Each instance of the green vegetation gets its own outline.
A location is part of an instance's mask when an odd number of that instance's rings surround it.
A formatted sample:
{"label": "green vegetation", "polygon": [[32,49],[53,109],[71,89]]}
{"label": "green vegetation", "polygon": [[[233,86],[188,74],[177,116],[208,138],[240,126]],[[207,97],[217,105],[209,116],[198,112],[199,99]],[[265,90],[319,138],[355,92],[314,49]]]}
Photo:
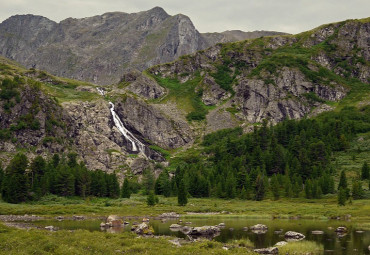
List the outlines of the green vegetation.
{"label": "green vegetation", "polygon": [[244,248],[226,251],[222,250],[222,244],[214,241],[203,241],[185,245],[181,247],[175,247],[168,241],[169,237],[151,238],[137,238],[137,234],[122,232],[124,233],[116,234],[101,232],[92,232],[84,230],[80,230],[72,231],[62,230],[55,232],[48,232],[41,230],[31,230],[27,231],[10,228],[0,224],[0,249],[2,253],[11,254],[59,254],[63,255],[70,254],[76,255],[95,254],[114,254],[118,253],[137,254],[206,254],[255,254]]}
{"label": "green vegetation", "polygon": [[233,93],[232,84],[233,83],[235,79],[235,75],[231,77],[232,71],[227,65],[228,64],[224,64],[222,65],[216,65],[217,71],[216,73],[210,75],[215,79],[215,81],[219,86],[225,90]]}
{"label": "green vegetation", "polygon": [[180,81],[176,78],[163,78],[159,76],[154,76],[157,82],[163,87],[167,88],[169,91],[168,95],[163,99],[162,98],[161,102],[171,101],[176,102],[178,108],[184,110],[187,114],[187,119],[190,121],[194,120],[197,121],[204,120],[207,113],[207,109],[203,103],[202,104],[201,98],[203,93],[203,89],[199,89],[196,93],[196,88],[201,84],[202,78],[199,74],[196,74],[194,78],[184,83],[180,83]]}
{"label": "green vegetation", "polygon": [[99,197],[118,197],[120,193],[120,188],[115,174],[109,174],[105,173],[100,170],[94,171],[89,171],[83,163],[77,163],[76,159],[77,154],[71,152],[68,156],[68,160],[64,157],[60,159],[57,153],[47,162],[40,156],[36,157],[31,163],[29,167],[29,171],[25,171],[28,166],[28,158],[23,154],[16,154],[5,170],[5,174],[2,183],[0,183],[0,190],[2,194],[2,199],[7,202],[16,203],[32,200],[37,200],[41,197],[47,194],[55,194],[61,196],[80,196],[84,198],[91,195]]}
{"label": "green vegetation", "polygon": [[312,241],[301,241],[297,242],[290,242],[286,245],[281,247],[279,247],[279,254],[313,254],[311,255],[319,254],[323,254],[324,249],[323,245],[317,243]]}

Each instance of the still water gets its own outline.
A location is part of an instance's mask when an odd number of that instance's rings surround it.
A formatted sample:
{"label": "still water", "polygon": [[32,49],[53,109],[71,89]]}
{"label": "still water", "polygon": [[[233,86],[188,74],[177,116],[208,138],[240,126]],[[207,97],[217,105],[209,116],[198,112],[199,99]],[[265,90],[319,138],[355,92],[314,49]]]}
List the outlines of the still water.
{"label": "still water", "polygon": [[[305,240],[314,241],[323,245],[325,250],[325,254],[339,254],[343,255],[362,254],[370,254],[368,247],[370,244],[370,229],[361,226],[366,222],[354,222],[331,220],[333,221],[309,220],[283,220],[232,218],[211,217],[207,218],[189,218],[183,219],[183,223],[187,222],[191,222],[191,226],[217,225],[222,222],[226,225],[221,231],[220,235],[214,238],[215,241],[224,242],[245,238],[247,238],[254,243],[255,248],[263,248],[272,246],[280,241],[284,241],[284,233],[287,231],[294,231],[302,233],[306,236]],[[56,221],[40,221],[35,225],[46,226],[51,225],[63,229],[73,230],[82,229],[93,231],[106,231],[100,229],[101,220],[96,220],[74,221],[70,220]],[[169,220],[162,222],[159,220],[151,220],[149,224],[153,227],[156,235],[165,235],[186,238],[183,233],[169,230],[169,226],[174,223],[178,223],[178,220]],[[259,223],[267,225],[269,230],[263,234],[254,234],[251,230],[245,231],[244,227],[249,227]],[[340,237],[335,233],[335,229],[340,226],[346,226],[348,229],[346,236]],[[108,230],[114,232],[130,231],[131,224],[118,229]],[[311,232],[315,230],[320,230],[325,233],[321,235],[315,235]],[[126,220],[131,223],[136,220]]]}

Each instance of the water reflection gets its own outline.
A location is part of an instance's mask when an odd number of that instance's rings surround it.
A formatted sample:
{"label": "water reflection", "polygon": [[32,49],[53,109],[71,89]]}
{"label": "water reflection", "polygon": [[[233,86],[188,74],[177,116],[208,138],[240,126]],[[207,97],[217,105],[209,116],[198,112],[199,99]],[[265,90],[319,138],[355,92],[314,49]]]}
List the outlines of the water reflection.
{"label": "water reflection", "polygon": [[[304,234],[307,240],[314,241],[324,246],[325,254],[340,254],[344,255],[361,254],[365,254],[369,255],[368,245],[370,245],[370,231],[365,229],[362,233],[355,232],[363,229],[353,226],[354,222],[349,222],[333,220],[329,221],[301,220],[264,220],[236,218],[221,218],[201,219],[194,218],[185,220],[192,223],[191,227],[202,226],[215,226],[222,222],[225,223],[225,227],[221,229],[220,235],[214,237],[214,240],[221,242],[246,238],[250,239],[254,244],[255,248],[263,248],[272,246],[281,241],[285,241],[284,234],[288,231],[295,231]],[[100,231],[100,220],[94,221],[44,221],[39,223],[45,226],[52,225],[62,229],[86,229],[92,231]],[[159,220],[150,220],[149,224],[153,227],[155,235],[164,235],[175,236],[179,238],[188,238],[182,231],[170,231],[170,225],[178,223],[178,220],[167,220],[163,222]],[[249,228],[257,223],[268,225],[268,229],[263,233],[253,233]],[[110,228],[103,230],[112,233],[120,233],[124,231],[131,231],[131,227],[132,221],[129,225],[125,225],[119,228]],[[338,235],[335,231],[339,226],[343,226],[347,227],[346,235]],[[315,234],[311,231],[322,231],[322,234]]]}

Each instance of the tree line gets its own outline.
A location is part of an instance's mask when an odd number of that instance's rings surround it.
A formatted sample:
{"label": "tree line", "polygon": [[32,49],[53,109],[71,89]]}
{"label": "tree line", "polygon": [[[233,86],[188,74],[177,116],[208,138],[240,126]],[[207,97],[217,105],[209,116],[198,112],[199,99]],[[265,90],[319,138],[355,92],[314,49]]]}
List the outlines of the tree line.
{"label": "tree line", "polygon": [[17,203],[32,200],[36,200],[47,194],[55,194],[61,196],[79,196],[85,198],[86,196],[107,197],[115,198],[120,196],[120,187],[116,175],[106,173],[100,170],[94,171],[89,171],[83,162],[77,163],[77,154],[73,153],[68,154],[67,157],[60,157],[57,153],[47,161],[42,156],[37,156],[30,163],[26,155],[20,153],[15,155],[8,165],[4,170],[0,168],[0,188],[3,200],[12,203]]}

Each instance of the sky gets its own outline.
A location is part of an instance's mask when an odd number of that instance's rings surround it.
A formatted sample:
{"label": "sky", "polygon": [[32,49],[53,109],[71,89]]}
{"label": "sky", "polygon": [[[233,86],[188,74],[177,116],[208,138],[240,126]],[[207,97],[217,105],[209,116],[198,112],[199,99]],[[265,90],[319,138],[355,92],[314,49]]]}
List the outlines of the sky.
{"label": "sky", "polygon": [[287,32],[293,34],[309,30],[323,24],[350,19],[366,18],[370,16],[370,0],[0,0],[0,22],[13,15],[20,14],[32,14],[44,16],[58,22],[67,18],[82,18],[102,14],[107,12],[118,11],[130,13],[148,10],[156,6],[164,8],[168,14],[173,15],[181,13],[190,17],[199,32],[220,32],[228,30],[241,30],[245,31],[266,30]]}

